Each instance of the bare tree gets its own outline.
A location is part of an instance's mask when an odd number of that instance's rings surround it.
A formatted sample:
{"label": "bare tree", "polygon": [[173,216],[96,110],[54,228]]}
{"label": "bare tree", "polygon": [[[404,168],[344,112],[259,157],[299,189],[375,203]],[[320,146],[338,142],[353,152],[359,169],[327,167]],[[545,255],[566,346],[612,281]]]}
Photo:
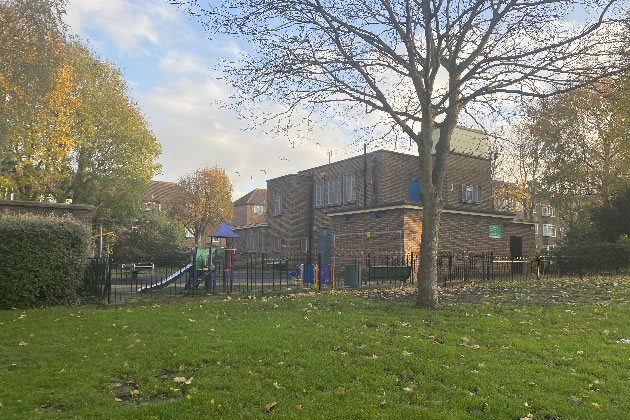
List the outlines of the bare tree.
{"label": "bare tree", "polygon": [[[170,0],[199,18],[210,32],[237,37],[252,42],[253,49],[242,62],[228,68],[228,74],[245,102],[260,101],[270,98],[285,105],[284,116],[301,108],[314,112],[343,109],[378,114],[389,124],[385,136],[405,135],[416,143],[418,151],[418,176],[423,207],[423,227],[421,241],[417,305],[425,307],[437,307],[436,264],[439,222],[442,208],[441,192],[451,136],[463,111],[476,118],[471,111],[477,105],[486,105],[491,111],[515,95],[541,97],[586,85],[618,71],[621,65],[615,55],[622,47],[617,9],[623,0],[246,0],[205,2]],[[591,20],[581,25],[567,23],[574,8],[582,10]],[[440,129],[432,159],[433,129]]]}
{"label": "bare tree", "polygon": [[493,197],[496,203],[501,202],[498,207],[504,210],[515,212],[521,212],[526,219],[531,221],[541,194],[540,183],[546,164],[544,157],[544,142],[539,138],[531,134],[531,126],[524,121],[519,123],[510,126],[493,136],[493,177],[496,181],[493,190]]}

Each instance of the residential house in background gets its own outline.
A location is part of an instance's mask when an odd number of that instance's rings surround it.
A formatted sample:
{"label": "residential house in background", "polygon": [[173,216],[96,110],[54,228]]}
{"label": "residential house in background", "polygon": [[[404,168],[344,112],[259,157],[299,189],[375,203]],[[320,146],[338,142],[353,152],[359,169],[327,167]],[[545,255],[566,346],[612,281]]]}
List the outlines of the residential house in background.
{"label": "residential house in background", "polygon": [[[286,255],[301,253],[312,257],[321,255],[323,262],[337,261],[344,256],[373,253],[400,253],[418,252],[422,229],[422,204],[419,197],[418,164],[417,156],[384,150],[379,150],[272,179],[267,181],[266,220],[234,228],[241,236],[235,243],[236,248],[250,252],[279,253]],[[453,135],[452,150],[447,159],[447,170],[443,188],[444,209],[440,227],[440,251],[465,252],[492,252],[496,255],[533,255],[535,247],[534,223],[517,219],[516,214],[496,210],[492,199],[491,166],[486,154],[486,138],[482,133],[458,127]]]}
{"label": "residential house in background", "polygon": [[533,205],[529,215],[527,215],[520,202],[508,196],[504,192],[506,183],[502,181],[493,181],[492,185],[497,194],[493,192],[495,207],[498,210],[506,212],[516,212],[518,220],[531,221],[533,224],[535,239],[535,249],[548,251],[554,248],[560,244],[564,233],[564,226],[561,219],[556,213],[556,209],[551,205],[537,203]]}
{"label": "residential house in background", "polygon": [[536,241],[536,249],[540,249],[548,251],[559,245],[562,239],[564,231],[564,227],[560,218],[556,215],[556,211],[554,207],[548,204],[540,205],[541,204],[534,206],[533,211],[536,223],[535,227]]}

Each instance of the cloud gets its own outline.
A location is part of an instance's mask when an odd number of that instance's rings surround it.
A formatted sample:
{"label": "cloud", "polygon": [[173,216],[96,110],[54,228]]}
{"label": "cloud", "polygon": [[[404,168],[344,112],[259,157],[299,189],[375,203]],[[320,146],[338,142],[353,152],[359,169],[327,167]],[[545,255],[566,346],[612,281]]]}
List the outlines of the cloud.
{"label": "cloud", "polygon": [[[218,106],[217,99],[224,100],[229,97],[230,88],[222,82],[196,72],[179,74],[172,73],[168,65],[159,67],[171,77],[166,83],[140,96],[140,102],[147,114],[157,138],[162,142],[163,152],[161,159],[165,179],[175,180],[183,174],[204,166],[219,166],[225,168],[233,182],[237,191],[242,195],[254,188],[265,188],[268,179],[296,172],[303,169],[327,163],[327,151],[333,150],[333,160],[348,156],[346,136],[336,127],[330,124],[312,132],[310,141],[305,141],[293,147],[288,140],[270,133],[243,130],[246,125],[235,112]],[[203,57],[196,57],[191,53],[187,53],[187,60],[192,63],[203,61]]]}
{"label": "cloud", "polygon": [[110,40],[114,42],[119,49],[126,51],[138,51],[146,43],[154,45],[158,45],[169,31],[163,31],[164,27],[172,24],[179,19],[176,10],[159,0],[145,0],[141,1],[121,0],[73,0],[68,7],[66,21],[74,31],[83,35],[96,29],[104,32]]}

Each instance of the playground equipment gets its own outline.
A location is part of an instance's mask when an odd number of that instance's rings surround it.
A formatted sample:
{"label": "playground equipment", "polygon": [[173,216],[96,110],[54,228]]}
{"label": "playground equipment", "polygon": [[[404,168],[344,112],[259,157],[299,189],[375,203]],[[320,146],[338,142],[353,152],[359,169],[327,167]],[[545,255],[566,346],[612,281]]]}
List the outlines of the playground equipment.
{"label": "playground equipment", "polygon": [[[144,292],[165,287],[189,272],[193,274],[187,278],[184,290],[194,294],[203,281],[207,293],[216,293],[217,281],[222,282],[223,290],[229,293],[231,292],[233,283],[233,270],[236,250],[232,248],[214,247],[199,247],[191,251],[190,262],[183,267],[162,280],[136,289],[139,292]],[[211,243],[213,238],[233,238],[237,236],[225,221],[221,220],[219,226],[211,235]]]}
{"label": "playground equipment", "polygon": [[[302,288],[306,285],[312,284],[314,288],[319,288],[323,285],[333,288],[335,287],[334,269],[334,264],[300,264],[296,270],[296,276],[299,281]],[[293,275],[293,273],[289,273],[289,277]]]}

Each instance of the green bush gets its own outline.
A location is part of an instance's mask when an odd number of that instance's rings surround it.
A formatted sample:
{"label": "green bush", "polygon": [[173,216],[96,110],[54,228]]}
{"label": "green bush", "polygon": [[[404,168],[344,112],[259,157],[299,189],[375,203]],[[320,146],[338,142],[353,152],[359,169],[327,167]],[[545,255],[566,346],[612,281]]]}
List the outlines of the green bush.
{"label": "green bush", "polygon": [[184,228],[164,212],[151,211],[144,214],[135,224],[135,230],[123,230],[116,235],[113,251],[114,260],[118,263],[129,263],[152,262],[156,264],[169,264],[178,263],[188,258],[189,252],[183,245],[184,237]]}
{"label": "green bush", "polygon": [[79,299],[79,293],[82,286],[90,242],[90,231],[88,227],[74,219],[34,216],[20,216],[0,215],[0,308],[31,307],[76,303]]}

